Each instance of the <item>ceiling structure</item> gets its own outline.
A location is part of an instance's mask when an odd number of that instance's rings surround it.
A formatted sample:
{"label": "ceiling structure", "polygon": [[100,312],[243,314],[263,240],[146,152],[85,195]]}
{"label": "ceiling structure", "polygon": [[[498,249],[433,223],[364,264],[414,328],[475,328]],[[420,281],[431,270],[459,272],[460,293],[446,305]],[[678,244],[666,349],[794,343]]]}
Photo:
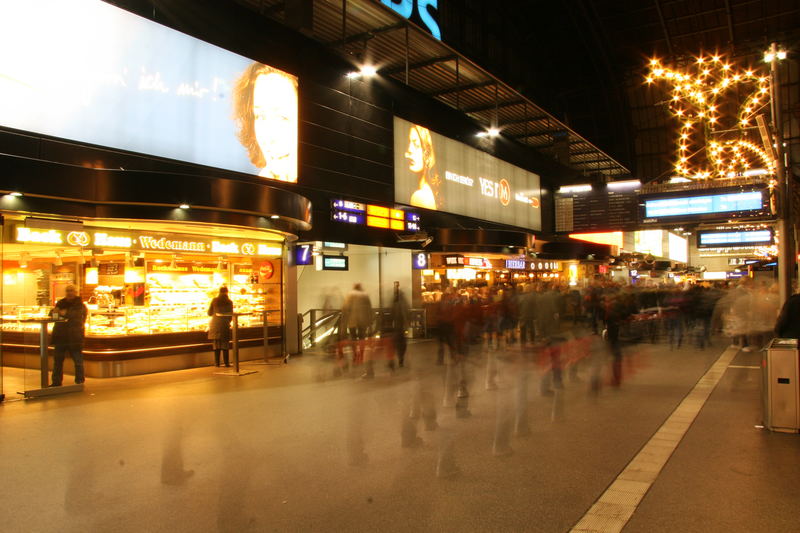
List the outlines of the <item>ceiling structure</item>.
{"label": "ceiling structure", "polygon": [[[313,23],[306,31],[311,37],[337,50],[355,64],[362,63],[374,65],[382,76],[390,77],[466,114],[487,129],[496,128],[506,137],[549,155],[566,166],[583,174],[612,179],[629,175],[626,167],[507,83],[447,44],[436,39],[413,21],[409,22],[377,0],[316,0],[313,4]],[[284,23],[293,0],[236,0],[241,4],[265,16]]]}
{"label": "ceiling structure", "polygon": [[[800,3],[796,0],[563,0],[557,3],[540,0],[508,0],[501,3],[482,0],[438,0],[438,10],[432,11],[441,29],[442,41],[438,41],[424,30],[416,6],[410,23],[376,0],[313,0],[313,23],[306,33],[355,61],[371,61],[384,74],[463,112],[486,127],[498,127],[503,135],[551,156],[591,179],[622,179],[631,174],[647,183],[668,177],[674,165],[676,128],[664,104],[665,93],[643,84],[649,58],[658,57],[665,63],[680,65],[690,62],[700,53],[719,52],[740,63],[763,67],[762,54],[773,40],[791,52],[781,71],[785,139],[793,162],[800,162],[800,76],[796,57],[800,50]],[[235,0],[256,12],[284,23],[289,10],[301,0]]]}
{"label": "ceiling structure", "polygon": [[499,10],[496,3],[479,0],[439,1],[442,38],[482,65],[489,68],[630,169],[635,177],[647,182],[668,176],[674,166],[677,128],[664,105],[665,92],[643,84],[649,59],[657,56],[663,63],[679,65],[693,62],[697,54],[719,52],[741,64],[765,67],[761,59],[772,40],[791,52],[781,68],[784,132],[794,162],[800,162],[800,89],[797,58],[800,53],[800,3],[795,0],[619,0],[507,1]]}

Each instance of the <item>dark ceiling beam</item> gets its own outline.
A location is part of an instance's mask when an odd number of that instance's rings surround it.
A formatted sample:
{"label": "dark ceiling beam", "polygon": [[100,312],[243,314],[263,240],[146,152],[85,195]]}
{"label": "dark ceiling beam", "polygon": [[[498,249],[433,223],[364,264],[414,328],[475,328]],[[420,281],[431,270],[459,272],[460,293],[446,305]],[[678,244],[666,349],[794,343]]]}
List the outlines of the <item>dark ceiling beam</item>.
{"label": "dark ceiling beam", "polygon": [[[580,161],[571,161],[572,164],[581,165],[587,165],[601,163],[606,163],[610,162],[610,158],[606,157],[596,159]],[[574,156],[576,154],[570,154],[570,157]]]}
{"label": "dark ceiling beam", "polygon": [[428,96],[437,97],[461,92],[485,87],[495,85],[495,80],[488,80],[488,81],[466,84],[451,87],[428,93]]}
{"label": "dark ceiling beam", "polygon": [[664,34],[666,41],[670,57],[674,57],[674,52],[672,44],[662,11],[661,6],[660,0],[654,0],[655,4],[662,30]]}
{"label": "dark ceiling beam", "polygon": [[[453,61],[457,59],[457,55],[449,55],[445,56],[441,56],[432,58],[414,63],[408,64],[408,71],[431,66],[445,62]],[[379,70],[382,75],[391,75],[404,72],[406,68],[404,64],[387,67]]]}
{"label": "dark ceiling beam", "polygon": [[[598,171],[615,170],[619,170],[625,172],[625,169],[621,166],[615,163],[615,165],[595,167],[583,169],[579,170],[592,171]],[[576,163],[571,163],[572,166],[576,165]]]}
{"label": "dark ceiling beam", "polygon": [[731,51],[735,45],[734,30],[732,10],[730,4],[730,0],[725,0],[725,7],[727,18],[728,27],[730,43]]}
{"label": "dark ceiling beam", "polygon": [[542,116],[534,116],[526,117],[499,122],[499,127],[514,125],[536,122],[548,121],[552,119],[549,116],[546,115]]}
{"label": "dark ceiling beam", "polygon": [[479,106],[468,107],[461,109],[465,113],[475,113],[497,109],[501,108],[510,107],[518,105],[522,105],[526,102],[523,100],[512,100],[510,101],[487,104]]}
{"label": "dark ceiling beam", "polygon": [[397,23],[377,28],[364,32],[351,35],[339,40],[327,43],[328,46],[334,47],[338,47],[355,42],[369,40],[380,34],[396,30],[406,28],[406,22],[399,22]]}
{"label": "dark ceiling beam", "polygon": [[597,149],[594,149],[590,150],[584,150],[576,152],[571,152],[570,155],[571,157],[576,156],[589,155],[594,154],[598,154],[601,152]]}

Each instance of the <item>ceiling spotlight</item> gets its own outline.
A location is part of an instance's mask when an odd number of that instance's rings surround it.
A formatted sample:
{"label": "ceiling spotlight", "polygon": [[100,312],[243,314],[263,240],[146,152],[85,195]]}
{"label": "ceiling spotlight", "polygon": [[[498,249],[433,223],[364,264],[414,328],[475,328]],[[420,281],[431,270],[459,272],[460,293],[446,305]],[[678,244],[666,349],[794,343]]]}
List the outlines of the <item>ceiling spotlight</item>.
{"label": "ceiling spotlight", "polygon": [[361,75],[361,73],[357,71],[351,71],[346,74],[346,77],[350,79],[356,79],[360,77]]}
{"label": "ceiling spotlight", "polygon": [[13,192],[8,193],[8,196],[15,197],[21,197],[24,195],[20,192],[15,191]]}
{"label": "ceiling spotlight", "polygon": [[375,66],[371,65],[366,65],[361,68],[360,74],[366,77],[370,77],[373,76],[377,74],[377,70]]}
{"label": "ceiling spotlight", "polygon": [[786,51],[781,50],[779,51],[778,51],[776,55],[778,60],[782,60],[786,59],[787,55]]}
{"label": "ceiling spotlight", "polygon": [[494,127],[490,128],[489,129],[487,133],[489,137],[496,137],[500,134],[500,130],[498,128]]}
{"label": "ceiling spotlight", "polygon": [[481,131],[476,134],[477,137],[482,138],[488,136],[488,133],[485,131]]}
{"label": "ceiling spotlight", "polygon": [[274,220],[276,220],[280,218],[280,216],[278,215],[271,215],[270,218]]}
{"label": "ceiling spotlight", "polygon": [[179,208],[185,210],[190,209],[190,205],[185,203],[179,205]]}

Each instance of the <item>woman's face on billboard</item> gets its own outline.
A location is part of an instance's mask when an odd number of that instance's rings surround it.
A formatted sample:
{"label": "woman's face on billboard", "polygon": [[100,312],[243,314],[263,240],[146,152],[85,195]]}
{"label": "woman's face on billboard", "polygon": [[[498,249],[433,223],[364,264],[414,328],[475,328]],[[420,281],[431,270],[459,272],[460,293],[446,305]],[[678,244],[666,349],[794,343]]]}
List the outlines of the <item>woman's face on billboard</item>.
{"label": "woman's face on billboard", "polygon": [[409,169],[413,172],[423,172],[424,168],[424,156],[421,139],[420,139],[419,134],[416,128],[411,128],[409,135],[409,144],[405,156],[409,161]]}
{"label": "woman's face on billboard", "polygon": [[297,144],[297,90],[291,80],[277,73],[259,75],[254,84],[253,95],[254,128],[256,139],[267,162],[279,158],[285,158],[293,155]]}

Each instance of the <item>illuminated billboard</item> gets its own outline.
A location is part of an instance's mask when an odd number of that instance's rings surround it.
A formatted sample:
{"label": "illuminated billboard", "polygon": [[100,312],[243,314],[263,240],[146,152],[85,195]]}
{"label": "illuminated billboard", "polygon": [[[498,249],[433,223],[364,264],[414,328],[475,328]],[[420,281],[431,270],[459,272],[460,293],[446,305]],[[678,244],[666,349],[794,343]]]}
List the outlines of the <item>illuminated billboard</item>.
{"label": "illuminated billboard", "polygon": [[763,229],[760,230],[702,231],[698,233],[698,247],[703,248],[764,246],[773,244],[773,234],[771,229]]}
{"label": "illuminated billboard", "polygon": [[426,128],[395,117],[394,121],[395,201],[419,207],[462,215],[532,230],[541,230],[540,187],[540,177],[476,149],[433,132]]}
{"label": "illuminated billboard", "polygon": [[684,263],[688,263],[688,240],[685,238],[670,232],[667,234],[668,240],[668,258],[672,260]]}
{"label": "illuminated billboard", "polygon": [[5,0],[0,3],[0,49],[14,52],[0,54],[0,126],[83,142],[291,182],[297,181],[297,122],[298,110],[297,77],[212,45],[97,0]]}

